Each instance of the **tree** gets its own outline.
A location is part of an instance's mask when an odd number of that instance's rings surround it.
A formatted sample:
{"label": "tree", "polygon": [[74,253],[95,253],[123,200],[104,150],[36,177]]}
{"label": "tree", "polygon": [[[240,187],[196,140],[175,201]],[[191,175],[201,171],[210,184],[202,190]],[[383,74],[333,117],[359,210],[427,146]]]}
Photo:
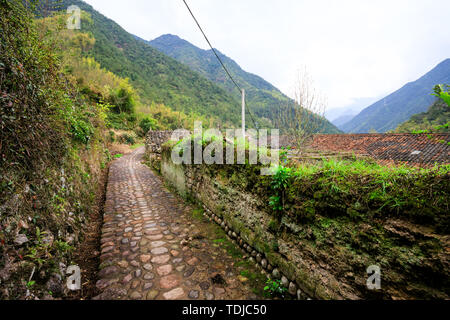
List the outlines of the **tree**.
{"label": "tree", "polygon": [[439,98],[441,98],[450,108],[450,85],[436,85],[434,88],[434,95]]}
{"label": "tree", "polygon": [[283,131],[287,133],[292,141],[298,152],[300,152],[312,135],[323,130],[327,122],[324,116],[327,104],[326,98],[319,92],[315,89],[313,81],[305,68],[303,71],[299,71],[295,84],[293,94],[294,100],[285,105],[280,106],[276,121],[276,125]]}

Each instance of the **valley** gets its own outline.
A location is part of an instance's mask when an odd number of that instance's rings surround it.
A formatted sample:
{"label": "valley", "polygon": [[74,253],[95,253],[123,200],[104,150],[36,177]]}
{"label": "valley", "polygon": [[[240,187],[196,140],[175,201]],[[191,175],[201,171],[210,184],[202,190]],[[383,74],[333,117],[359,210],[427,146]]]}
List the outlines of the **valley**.
{"label": "valley", "polygon": [[[423,76],[383,98],[360,98],[347,108],[325,111],[329,105],[306,73],[300,76],[292,97],[258,75],[247,72],[237,57],[227,57],[225,48],[215,51],[201,49],[178,35],[166,33],[151,40],[139,38],[83,0],[37,1],[0,0],[0,279],[0,300],[282,300],[351,300],[449,300],[450,163],[450,59],[446,59]],[[381,270],[381,283],[370,283],[372,270]],[[241,164],[219,162],[224,158],[243,159]],[[74,17],[79,19],[80,29],[68,27]],[[234,129],[235,136],[221,135],[227,129]],[[201,161],[182,162],[200,154]],[[254,142],[269,136],[268,145]],[[245,89],[245,101],[236,87]],[[201,123],[203,131],[197,132],[195,123]],[[66,11],[72,5],[80,11]],[[175,138],[178,129],[186,130]]]}

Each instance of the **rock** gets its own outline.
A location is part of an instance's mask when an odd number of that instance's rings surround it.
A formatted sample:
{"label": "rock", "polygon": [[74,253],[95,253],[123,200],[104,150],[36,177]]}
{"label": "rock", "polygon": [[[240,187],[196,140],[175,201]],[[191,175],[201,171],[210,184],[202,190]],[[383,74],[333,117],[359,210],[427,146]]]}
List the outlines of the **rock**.
{"label": "rock", "polygon": [[201,282],[203,283],[199,283],[201,284],[199,285],[202,290],[208,290],[210,286],[211,285],[207,282]]}
{"label": "rock", "polygon": [[131,281],[132,280],[132,276],[133,275],[129,274],[127,275],[123,278],[122,282],[125,284]]}
{"label": "rock", "polygon": [[24,234],[19,234],[15,237],[14,242],[15,244],[20,246],[28,242],[29,241],[26,235]]}
{"label": "rock", "polygon": [[218,296],[223,295],[225,293],[225,289],[220,287],[216,287],[215,289],[214,287],[214,294]]}
{"label": "rock", "polygon": [[206,299],[209,300],[213,300],[215,298],[214,294],[213,294],[209,292],[205,292],[204,294]]}
{"label": "rock", "polygon": [[121,268],[127,268],[128,266],[128,262],[124,260],[121,261],[117,263]]}
{"label": "rock", "polygon": [[176,287],[180,282],[179,277],[173,274],[160,278],[160,284],[161,288],[166,289],[170,289]]}
{"label": "rock", "polygon": [[281,285],[286,288],[290,287],[289,286],[289,280],[284,276],[282,276],[281,279]]}
{"label": "rock", "polygon": [[191,276],[194,272],[195,271],[195,267],[191,266],[192,267],[188,267],[185,272],[184,271],[183,277],[187,278]]}
{"label": "rock", "polygon": [[261,261],[261,265],[265,270],[267,268],[268,264],[266,259],[262,259]]}
{"label": "rock", "polygon": [[261,254],[258,253],[256,256],[256,260],[259,264],[262,260],[262,258]]}
{"label": "rock", "polygon": [[276,279],[280,279],[281,276],[279,270],[275,268],[272,273],[272,276]]}
{"label": "rock", "polygon": [[142,296],[139,292],[135,291],[132,294],[131,292],[130,298],[133,300],[138,300],[142,298]]}
{"label": "rock", "polygon": [[150,272],[148,274],[147,272],[144,276],[144,279],[147,280],[151,280],[155,278],[155,274]]}
{"label": "rock", "polygon": [[199,297],[199,291],[195,290],[191,290],[188,295],[189,298],[192,299],[198,299]]}
{"label": "rock", "polygon": [[288,291],[291,295],[295,296],[297,292],[297,287],[295,283],[291,282],[289,284]]}
{"label": "rock", "polygon": [[151,282],[146,282],[143,287],[143,290],[147,290],[153,287],[153,283]]}
{"label": "rock", "polygon": [[164,298],[167,300],[173,300],[180,299],[184,294],[184,292],[182,288],[177,288],[163,294]]}
{"label": "rock", "polygon": [[165,276],[171,273],[173,269],[172,265],[168,264],[169,265],[164,265],[157,268],[157,271],[160,276]]}
{"label": "rock", "polygon": [[62,279],[60,275],[58,274],[53,274],[47,282],[45,287],[55,295],[59,295],[63,294],[64,290]]}

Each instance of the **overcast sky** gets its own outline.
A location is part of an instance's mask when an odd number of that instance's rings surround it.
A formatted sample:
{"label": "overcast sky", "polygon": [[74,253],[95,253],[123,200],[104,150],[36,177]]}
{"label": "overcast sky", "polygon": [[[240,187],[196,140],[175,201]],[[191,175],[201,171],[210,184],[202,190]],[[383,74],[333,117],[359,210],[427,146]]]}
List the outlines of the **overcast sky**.
{"label": "overcast sky", "polygon": [[[328,97],[329,108],[344,107],[353,103],[358,98],[380,97],[398,89],[406,83],[417,79],[445,59],[450,57],[450,25],[448,0],[329,0],[186,0],[190,6],[213,45],[223,53],[235,60],[243,69],[261,76],[287,94],[292,95],[295,73],[305,66],[315,81],[315,86]],[[127,31],[147,40],[151,40],[163,34],[175,34],[204,49],[208,49],[207,44],[181,0],[86,0],[98,11],[117,22]]]}

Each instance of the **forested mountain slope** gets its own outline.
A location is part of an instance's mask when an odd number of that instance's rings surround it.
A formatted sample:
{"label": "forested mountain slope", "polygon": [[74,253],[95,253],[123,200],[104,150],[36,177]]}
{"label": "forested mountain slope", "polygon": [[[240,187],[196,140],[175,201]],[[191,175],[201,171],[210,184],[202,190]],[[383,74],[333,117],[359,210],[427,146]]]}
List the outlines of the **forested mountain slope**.
{"label": "forested mountain slope", "polygon": [[82,20],[81,31],[91,33],[95,40],[93,48],[85,54],[94,58],[104,68],[123,78],[129,78],[132,85],[137,89],[144,104],[157,103],[162,103],[175,110],[182,111],[187,114],[198,114],[220,119],[222,123],[232,125],[238,124],[240,120],[240,110],[239,103],[226,91],[187,67],[139,40],[127,32],[116,23],[102,15],[85,2],[76,0],[52,0],[49,5],[51,10],[43,10],[43,12],[64,10],[71,5],[76,5],[84,11],[89,13],[92,19],[91,23]]}
{"label": "forested mountain slope", "polygon": [[[153,47],[183,63],[225,89],[233,95],[236,99],[240,99],[240,93],[232,82],[227,76],[214,54],[212,50],[204,50],[193,45],[187,41],[175,35],[166,34],[148,42]],[[292,103],[292,100],[271,84],[262,78],[251,73],[245,71],[232,59],[228,57],[216,49],[217,53],[233,77],[240,87],[246,90],[246,96],[249,108],[260,118],[265,118],[273,121],[276,116],[278,108]],[[324,125],[322,129],[323,133],[337,133],[340,131],[327,120],[324,120]]]}
{"label": "forested mountain slope", "polygon": [[373,129],[379,132],[384,132],[395,129],[401,123],[409,119],[412,115],[427,111],[428,107],[434,102],[435,98],[431,95],[434,85],[450,83],[450,59],[446,59],[429,72],[419,79],[406,85],[400,89],[365,109],[350,121],[341,127],[345,132],[354,133],[366,133]]}

